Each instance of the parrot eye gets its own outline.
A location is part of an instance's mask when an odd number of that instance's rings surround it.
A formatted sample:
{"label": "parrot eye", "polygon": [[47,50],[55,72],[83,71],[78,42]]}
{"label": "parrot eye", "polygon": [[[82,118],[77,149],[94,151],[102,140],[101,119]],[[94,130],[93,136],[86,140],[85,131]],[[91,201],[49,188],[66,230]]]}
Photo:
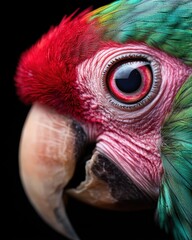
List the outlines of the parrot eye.
{"label": "parrot eye", "polygon": [[151,88],[153,79],[153,74],[149,63],[147,62],[138,62],[132,61],[134,62],[130,62],[118,64],[118,66],[114,66],[109,72],[107,81],[108,88],[111,94],[118,100],[124,103],[135,103],[143,99],[149,92]]}
{"label": "parrot eye", "polygon": [[104,74],[104,84],[107,92],[112,98],[110,96],[110,101],[117,106],[123,108],[133,110],[138,109],[142,107],[151,102],[158,93],[161,81],[160,80],[159,66],[157,62],[152,59],[151,57],[143,55],[139,56],[131,55],[120,55],[114,59],[109,63],[105,69]]}

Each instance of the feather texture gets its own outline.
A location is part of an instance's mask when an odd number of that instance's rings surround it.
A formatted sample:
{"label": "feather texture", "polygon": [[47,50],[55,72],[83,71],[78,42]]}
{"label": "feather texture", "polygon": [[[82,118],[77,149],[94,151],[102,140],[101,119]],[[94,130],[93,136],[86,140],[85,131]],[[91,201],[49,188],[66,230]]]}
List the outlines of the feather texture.
{"label": "feather texture", "polygon": [[85,17],[87,10],[75,17],[72,15],[68,17],[64,17],[60,24],[55,27],[51,27],[49,31],[41,37],[37,43],[23,53],[20,59],[15,76],[15,80],[18,94],[23,102],[30,104],[37,101],[52,107],[63,113],[71,113],[77,112],[76,115],[80,117],[82,112],[79,107],[81,104],[78,91],[75,84],[76,74],[76,66],[88,58],[93,56],[101,45],[101,38],[102,30],[95,28],[95,21],[87,23],[87,19]]}
{"label": "feather texture", "polygon": [[192,76],[187,81],[181,88],[176,96],[173,109],[170,115],[166,121],[162,131],[163,140],[164,140],[162,148],[162,158],[164,170],[164,175],[162,181],[162,186],[158,202],[157,213],[158,219],[161,227],[165,228],[166,231],[172,230],[176,240],[192,240],[192,130]]}
{"label": "feather texture", "polygon": [[100,24],[105,27],[104,40],[111,40],[124,43],[131,40],[144,42],[151,46],[155,47],[183,60],[186,64],[192,65],[192,51],[190,51],[192,44],[192,0],[183,0],[182,2],[179,0],[161,0],[163,1],[155,0],[119,0],[100,8],[88,14],[88,19],[97,19]]}

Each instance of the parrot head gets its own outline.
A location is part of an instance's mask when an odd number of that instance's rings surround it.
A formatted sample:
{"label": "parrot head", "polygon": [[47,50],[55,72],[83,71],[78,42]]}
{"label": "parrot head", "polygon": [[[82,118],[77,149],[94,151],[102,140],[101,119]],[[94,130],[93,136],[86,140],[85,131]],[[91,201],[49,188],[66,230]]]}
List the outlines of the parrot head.
{"label": "parrot head", "polygon": [[[33,105],[26,120],[22,134],[19,154],[21,179],[26,192],[33,206],[46,222],[59,232],[71,239],[75,240],[79,239],[68,220],[65,208],[65,197],[69,195],[87,203],[102,208],[128,210],[150,207],[156,207],[156,213],[155,217],[161,227],[174,235],[175,240],[192,238],[192,107],[192,2],[188,0],[181,1],[177,0],[160,1],[150,0],[118,0],[93,11],[88,10],[76,15],[65,17],[58,26],[53,27],[35,44],[21,56],[15,76],[15,80],[18,94],[24,103]],[[81,180],[75,181],[79,171],[85,173]]]}

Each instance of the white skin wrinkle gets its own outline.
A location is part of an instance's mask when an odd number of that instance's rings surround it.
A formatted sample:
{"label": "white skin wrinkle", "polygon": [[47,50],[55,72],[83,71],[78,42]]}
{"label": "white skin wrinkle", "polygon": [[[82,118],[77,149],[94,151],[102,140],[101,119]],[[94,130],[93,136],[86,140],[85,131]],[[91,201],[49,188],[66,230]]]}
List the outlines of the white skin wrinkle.
{"label": "white skin wrinkle", "polygon": [[[89,136],[90,131],[93,140],[93,132],[91,129],[94,125],[95,140],[97,143],[97,149],[113,161],[114,161],[143,189],[153,196],[157,196],[163,170],[160,156],[161,136],[160,134],[162,125],[166,116],[171,110],[174,98],[179,89],[191,73],[191,68],[182,63],[179,59],[174,58],[161,51],[151,48],[144,44],[133,43],[111,47],[107,47],[100,51],[93,57],[80,64],[77,69],[78,74],[77,84],[79,91],[84,103],[83,108],[85,112],[85,121],[90,124],[84,126],[85,130]],[[138,58],[139,55],[143,56],[147,56],[151,63],[153,70],[158,72],[158,82],[160,86],[154,98],[144,106],[138,109],[123,109],[113,104],[113,98],[107,90],[105,86],[105,79],[103,75],[109,63],[120,56],[126,54],[127,56],[135,54]],[[99,128],[95,127],[99,122]]]}

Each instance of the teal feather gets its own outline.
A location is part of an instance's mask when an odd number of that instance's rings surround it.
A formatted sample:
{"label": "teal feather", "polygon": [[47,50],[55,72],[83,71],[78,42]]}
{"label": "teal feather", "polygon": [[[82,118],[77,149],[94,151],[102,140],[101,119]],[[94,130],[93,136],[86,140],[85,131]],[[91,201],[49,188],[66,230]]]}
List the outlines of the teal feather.
{"label": "teal feather", "polygon": [[163,144],[161,149],[164,172],[157,209],[157,215],[160,226],[168,232],[173,231],[173,234],[176,240],[192,240],[192,75],[181,88],[177,94],[175,100],[172,112],[166,121],[162,129]]}
{"label": "teal feather", "polygon": [[91,19],[97,18],[101,24],[105,27],[104,39],[117,41],[122,43],[133,40],[144,42],[153,47],[158,48],[174,56],[183,60],[187,64],[192,65],[192,50],[191,52],[192,44],[192,1],[190,0],[148,0],[118,0],[93,12]]}

